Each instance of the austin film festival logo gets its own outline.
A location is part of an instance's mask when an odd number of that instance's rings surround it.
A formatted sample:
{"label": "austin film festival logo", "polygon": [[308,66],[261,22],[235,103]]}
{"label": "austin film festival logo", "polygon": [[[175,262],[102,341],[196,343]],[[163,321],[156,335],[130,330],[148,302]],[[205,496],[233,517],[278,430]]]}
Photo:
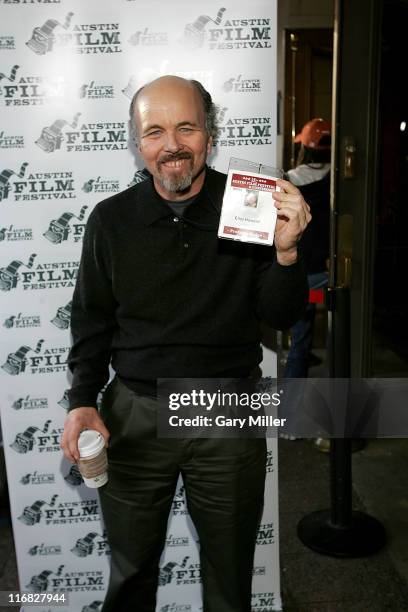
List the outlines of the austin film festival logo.
{"label": "austin film festival logo", "polygon": [[19,65],[15,65],[4,72],[0,72],[0,101],[6,106],[20,107],[35,106],[40,106],[53,101],[57,98],[62,98],[67,92],[67,87],[63,75],[58,75],[54,77],[45,77],[29,74],[21,74]]}
{"label": "austin film festival logo", "polygon": [[11,184],[10,186],[11,177],[16,176],[19,178],[24,178],[26,169],[29,163],[25,162],[21,166],[18,172],[12,169],[5,169],[1,171],[0,176],[0,202],[8,198],[10,190]]}
{"label": "austin film festival logo", "polygon": [[41,326],[41,319],[39,315],[23,315],[21,312],[16,315],[11,315],[4,320],[3,325],[4,329],[21,329],[32,328]]}
{"label": "austin film festival logo", "polygon": [[95,600],[90,604],[86,605],[82,607],[81,612],[99,612],[103,603],[103,601]]}
{"label": "austin film festival logo", "polygon": [[33,526],[42,522],[46,525],[69,525],[93,522],[98,522],[100,518],[97,499],[62,502],[56,503],[58,496],[56,493],[49,501],[42,499],[37,500],[24,508],[22,514],[17,518],[23,523],[28,526]]}
{"label": "austin film festival logo", "polygon": [[276,608],[272,607],[275,605],[275,597],[273,592],[266,592],[262,593],[256,593],[251,595],[251,612],[268,612]]}
{"label": "austin film festival logo", "polygon": [[28,364],[29,364],[27,354],[33,352],[37,354],[40,353],[42,345],[45,340],[41,339],[37,343],[37,344],[35,349],[27,345],[22,345],[19,349],[14,352],[8,354],[7,359],[1,367],[5,372],[11,375],[17,375],[21,374],[25,372]]}
{"label": "austin film festival logo", "polygon": [[120,190],[120,185],[119,180],[115,179],[110,179],[99,176],[95,178],[91,178],[84,183],[81,190],[88,194],[89,193],[118,193]]}
{"label": "austin film festival logo", "polygon": [[23,162],[18,173],[15,169],[4,169],[0,174],[0,201],[4,200],[11,196],[15,202],[72,199],[76,198],[76,193],[72,171],[51,172],[30,172],[26,177],[25,175],[28,162]]}
{"label": "austin film festival logo", "polygon": [[53,484],[55,481],[55,475],[52,473],[39,473],[36,471],[32,473],[28,473],[21,477],[20,482],[23,485],[28,485]]}
{"label": "austin film festival logo", "polygon": [[83,484],[84,482],[82,475],[80,473],[78,468],[76,464],[73,464],[70,468],[68,472],[64,477],[64,480],[70,485],[75,486],[79,486]]}
{"label": "austin film festival logo", "polygon": [[72,300],[64,306],[59,307],[54,317],[51,321],[51,323],[60,329],[65,330],[69,328],[70,322],[71,313],[72,305]]}
{"label": "austin film festival logo", "polygon": [[129,43],[134,46],[150,47],[151,46],[163,46],[168,45],[169,41],[167,32],[155,32],[146,27],[142,30],[138,30],[133,33],[129,39]]}
{"label": "austin film festival logo", "polygon": [[274,527],[273,523],[266,523],[260,525],[257,533],[256,544],[261,546],[264,545],[270,545],[274,543]]}
{"label": "austin film festival logo", "polygon": [[53,219],[50,223],[48,228],[42,235],[53,244],[60,244],[68,240],[70,234],[72,235],[72,239],[75,243],[81,241],[83,237],[85,228],[85,223],[82,223],[88,206],[84,205],[81,209],[79,215],[72,212],[65,212],[57,219]]}
{"label": "austin film festival logo", "polygon": [[63,130],[68,126],[74,129],[77,127],[79,118],[82,113],[76,113],[71,123],[64,119],[58,119],[49,126],[44,127],[39,138],[35,143],[43,150],[48,153],[50,153],[60,149],[64,138]]}
{"label": "austin film festival logo", "polygon": [[16,48],[15,45],[15,37],[12,35],[1,35],[0,38],[0,51],[5,50],[13,50]]}
{"label": "austin film festival logo", "polygon": [[23,511],[23,512],[18,518],[21,522],[28,526],[33,526],[38,523],[39,523],[42,517],[45,507],[53,508],[58,497],[58,495],[56,494],[52,496],[51,501],[39,500],[35,501],[31,506],[26,506]]}
{"label": "austin film festival logo", "polygon": [[15,149],[24,148],[25,144],[23,135],[13,135],[7,134],[4,130],[0,130],[0,149]]}
{"label": "austin film festival logo", "polygon": [[73,12],[66,13],[65,20],[48,19],[41,26],[35,27],[30,38],[26,43],[30,50],[39,55],[44,55],[58,48],[66,48],[80,54],[94,54],[103,53],[108,54],[121,52],[121,35],[118,23],[112,23],[102,24],[98,23],[86,24],[72,24]]}
{"label": "austin film festival logo", "polygon": [[95,81],[91,81],[90,83],[85,83],[80,86],[78,94],[80,99],[91,99],[93,100],[110,99],[114,98],[114,89],[113,85],[95,83]]}
{"label": "austin film festival logo", "polygon": [[[115,151],[127,149],[127,131],[125,122],[83,123],[78,127],[78,119],[82,113],[77,113],[74,117],[72,123],[70,123],[64,119],[58,119],[49,126],[44,127],[39,138],[35,142],[44,152],[51,153],[60,149],[63,143],[65,152],[74,152],[104,150]],[[68,126],[72,130],[67,129]]]}
{"label": "austin film festival logo", "polygon": [[65,410],[68,410],[69,406],[69,399],[68,392],[69,394],[69,389],[65,389],[63,395],[57,403]]}
{"label": "austin film festival logo", "polygon": [[233,92],[234,93],[261,93],[261,80],[258,78],[242,78],[241,74],[236,77],[232,77],[225,81],[222,87],[222,90],[227,93]]}
{"label": "austin film festival logo", "polygon": [[31,374],[51,374],[65,372],[67,368],[67,358],[69,350],[68,346],[47,348],[42,350],[44,339],[38,341],[35,349],[27,345],[20,346],[15,352],[9,353],[6,360],[1,367],[7,373],[13,376],[20,375],[26,371]]}
{"label": "austin film festival logo", "polygon": [[268,450],[267,452],[266,471],[268,473],[273,473],[274,471],[274,455],[272,450]]}
{"label": "austin film festival logo", "polygon": [[0,227],[0,242],[4,242],[25,241],[33,240],[33,233],[31,228],[18,228],[13,225],[8,226],[10,227]]}
{"label": "austin film festival logo", "polygon": [[189,538],[185,536],[173,536],[172,534],[168,534],[166,538],[166,547],[180,547],[188,546],[189,544]]}
{"label": "austin film festival logo", "polygon": [[209,50],[246,49],[260,49],[271,48],[271,40],[272,42],[271,30],[272,22],[270,18],[263,18],[225,19],[225,8],[221,7],[216,15],[201,15],[194,21],[185,26],[183,37],[181,42],[188,47],[192,49],[200,48],[204,47]]}
{"label": "austin film festival logo", "polygon": [[62,549],[61,545],[57,544],[51,545],[50,544],[46,545],[43,541],[43,543],[29,547],[28,554],[33,557],[36,556],[43,557],[41,556],[62,555]]}
{"label": "austin film festival logo", "polygon": [[39,453],[50,452],[60,452],[59,446],[63,428],[49,428],[51,420],[47,420],[42,429],[36,426],[29,426],[22,432],[17,432],[14,442],[9,446],[15,451],[20,454],[25,454],[34,450],[34,446]]}
{"label": "austin film festival logo", "polygon": [[107,538],[106,531],[102,535],[96,532],[89,532],[84,537],[77,539],[74,546],[70,549],[72,553],[81,558],[93,555],[96,556],[105,556],[110,554],[110,550]]}
{"label": "austin film festival logo", "polygon": [[188,513],[186,507],[186,503],[184,491],[185,491],[184,485],[181,484],[176,491],[173,499],[172,506],[172,516],[187,515]]}
{"label": "austin film festival logo", "polygon": [[[60,565],[56,570],[46,569],[37,575],[32,576],[30,582],[26,585],[26,589],[31,592],[38,593],[51,592],[55,593],[68,592],[76,592],[105,591],[106,587],[104,575],[104,572],[99,570],[89,571],[77,571],[63,572],[64,565]],[[91,610],[97,610],[100,608],[96,607]],[[99,606],[102,602],[95,602]],[[87,605],[86,608],[90,609]]]}
{"label": "austin film festival logo", "polygon": [[252,117],[229,117],[227,107],[219,107],[217,114],[217,119],[218,133],[213,145],[221,147],[226,146],[244,146],[251,145],[255,146],[272,144],[271,127],[272,129],[272,120],[270,116]]}
{"label": "austin film festival logo", "polygon": [[12,402],[11,407],[15,410],[20,410],[43,409],[48,409],[49,405],[48,404],[48,398],[44,397],[33,397],[28,395],[25,397],[20,397]]}
{"label": "austin film festival logo", "polygon": [[30,290],[65,288],[69,288],[74,287],[79,265],[78,261],[55,262],[37,263],[34,269],[34,262],[37,254],[33,253],[26,262],[19,260],[12,260],[6,267],[0,268],[0,291],[9,291],[19,286],[25,291]]}
{"label": "austin film festival logo", "polygon": [[163,587],[170,584],[179,586],[180,585],[184,585],[201,584],[201,576],[200,565],[199,563],[193,564],[188,564],[189,556],[185,556],[182,561],[178,562],[174,561],[170,561],[160,568],[159,579],[159,586]]}

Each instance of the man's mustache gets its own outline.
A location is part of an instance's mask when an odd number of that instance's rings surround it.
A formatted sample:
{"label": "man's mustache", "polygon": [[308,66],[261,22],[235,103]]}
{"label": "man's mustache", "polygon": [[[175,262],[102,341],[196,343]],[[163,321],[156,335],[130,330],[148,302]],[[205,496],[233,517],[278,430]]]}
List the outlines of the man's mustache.
{"label": "man's mustache", "polygon": [[158,165],[168,162],[181,160],[184,159],[192,159],[192,155],[190,153],[186,152],[180,152],[178,153],[165,155],[158,160]]}

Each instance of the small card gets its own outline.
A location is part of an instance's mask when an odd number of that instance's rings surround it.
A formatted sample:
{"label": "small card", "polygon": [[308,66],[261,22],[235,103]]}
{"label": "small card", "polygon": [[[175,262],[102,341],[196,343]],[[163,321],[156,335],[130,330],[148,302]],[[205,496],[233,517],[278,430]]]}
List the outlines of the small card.
{"label": "small card", "polygon": [[219,228],[217,237],[272,246],[273,242],[277,213],[272,196],[272,192],[281,190],[276,184],[276,180],[282,177],[282,171],[272,167],[231,157],[223,200]]}

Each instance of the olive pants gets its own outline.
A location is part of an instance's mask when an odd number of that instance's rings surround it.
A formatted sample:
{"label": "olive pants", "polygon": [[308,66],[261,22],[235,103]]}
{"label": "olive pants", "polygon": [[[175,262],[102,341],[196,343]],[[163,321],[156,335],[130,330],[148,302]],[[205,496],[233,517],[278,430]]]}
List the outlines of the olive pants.
{"label": "olive pants", "polygon": [[204,612],[251,612],[251,583],[256,534],[262,511],[265,479],[266,439],[157,439],[156,434],[156,415],[157,403],[155,399],[137,395],[116,378],[106,391],[101,409],[101,415],[111,435],[108,452],[109,482],[99,490],[102,510],[111,551],[111,572],[109,585],[102,612],[154,612],[156,607],[156,593],[159,575],[159,562],[165,541],[168,518],[179,474],[183,476],[188,510],[199,536]]}

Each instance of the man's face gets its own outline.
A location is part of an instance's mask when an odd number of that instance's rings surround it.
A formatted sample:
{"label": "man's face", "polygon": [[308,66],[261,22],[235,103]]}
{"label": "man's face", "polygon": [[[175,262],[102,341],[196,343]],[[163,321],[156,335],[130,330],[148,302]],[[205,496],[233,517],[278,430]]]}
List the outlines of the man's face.
{"label": "man's face", "polygon": [[165,77],[147,86],[138,96],[135,112],[135,119],[139,141],[139,149],[147,168],[153,176],[156,189],[161,196],[170,200],[182,200],[196,195],[200,190],[204,181],[204,169],[207,156],[211,150],[212,139],[208,136],[205,126],[205,115],[201,99],[194,86],[180,79]]}
{"label": "man's face", "polygon": [[246,205],[252,207],[256,207],[257,203],[257,196],[254,194],[249,194],[246,199]]}

